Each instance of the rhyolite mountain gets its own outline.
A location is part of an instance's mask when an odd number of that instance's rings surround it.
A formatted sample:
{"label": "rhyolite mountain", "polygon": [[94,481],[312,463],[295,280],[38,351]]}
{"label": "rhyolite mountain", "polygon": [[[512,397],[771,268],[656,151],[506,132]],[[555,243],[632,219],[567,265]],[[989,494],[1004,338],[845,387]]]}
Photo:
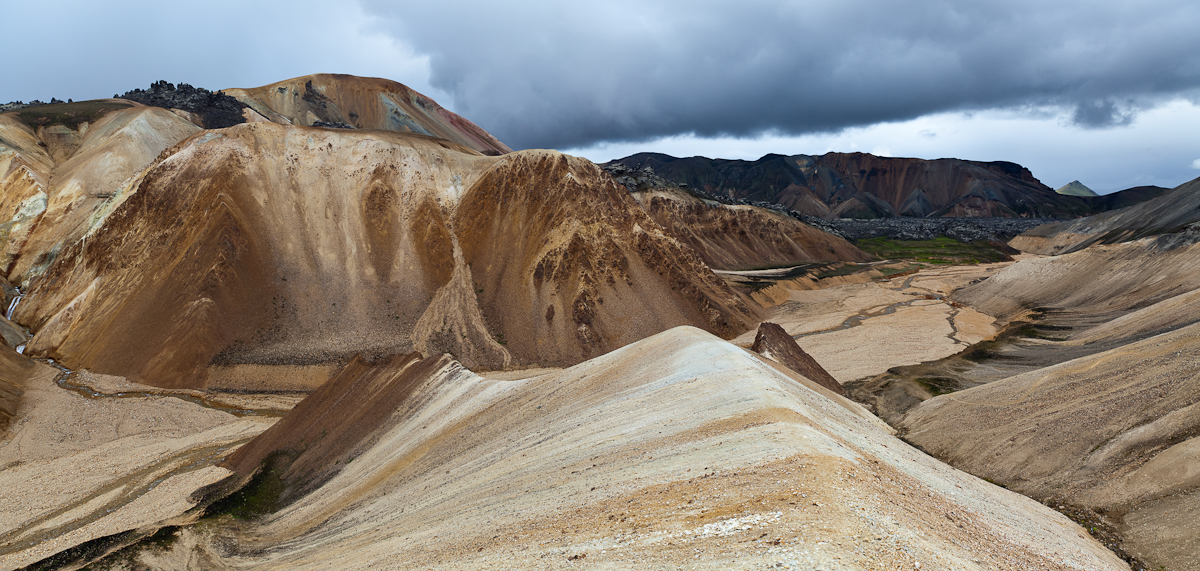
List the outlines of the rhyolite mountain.
{"label": "rhyolite mountain", "polygon": [[614,161],[634,170],[650,166],[657,174],[670,181],[713,194],[755,202],[773,203],[802,214],[830,218],[937,217],[945,216],[996,217],[1070,218],[1088,215],[1151,198],[1144,190],[1123,198],[1064,196],[1038,181],[1028,169],[1012,162],[984,162],[950,159],[885,158],[863,153],[829,153],[818,156],[769,154],[755,161],[716,159],[701,157],[678,158],[658,153],[640,153]]}

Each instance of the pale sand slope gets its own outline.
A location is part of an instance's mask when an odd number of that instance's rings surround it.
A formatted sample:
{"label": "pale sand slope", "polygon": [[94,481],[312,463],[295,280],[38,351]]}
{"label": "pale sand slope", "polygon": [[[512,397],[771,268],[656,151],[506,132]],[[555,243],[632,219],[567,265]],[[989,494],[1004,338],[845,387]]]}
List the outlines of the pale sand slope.
{"label": "pale sand slope", "polygon": [[0,445],[0,570],[21,567],[87,541],[175,518],[195,505],[188,497],[201,487],[220,480],[230,472],[214,465],[232,448],[265,430],[276,418],[241,418],[170,397],[122,398],[88,398],[61,388],[53,382],[58,370],[41,364],[25,382],[24,398],[11,438]]}
{"label": "pale sand slope", "polygon": [[[970,308],[954,305],[947,298],[952,291],[978,279],[989,276],[1011,263],[924,269],[913,275],[892,280],[839,286],[819,290],[792,291],[790,300],[770,309],[766,321],[778,323],[811,355],[839,381],[843,383],[884,373],[891,367],[933,361],[957,353],[971,345],[992,337],[1000,330],[995,319]],[[732,340],[735,344],[747,346],[753,341],[754,331]]]}
{"label": "pale sand slope", "polygon": [[[986,280],[955,293],[954,299],[990,315],[1005,318],[1031,308],[1044,307],[1081,313],[1118,315],[1200,288],[1200,237],[1192,235],[1166,235],[1119,244],[1095,246],[1061,256],[1021,260]],[[1189,311],[1193,321],[1200,318],[1200,312]]]}
{"label": "pale sand slope", "polygon": [[151,568],[304,569],[519,569],[550,568],[639,569],[682,566],[691,569],[760,569],[767,566],[801,569],[1128,569],[1124,564],[1066,518],[1029,499],[947,467],[892,437],[889,428],[859,407],[695,327],[679,327],[562,371],[518,381],[489,381],[456,367],[443,368],[413,390],[411,400],[426,404],[402,418],[328,482],[257,526],[189,529],[171,551],[150,549],[137,558]]}
{"label": "pale sand slope", "polygon": [[910,411],[900,424],[910,440],[948,463],[1032,496],[1079,505],[1106,513],[1122,523],[1125,549],[1155,566],[1164,565],[1171,569],[1200,569],[1200,536],[1195,517],[1200,509],[1200,440],[1196,435],[1200,419],[1200,323],[1122,347],[927,401]]}

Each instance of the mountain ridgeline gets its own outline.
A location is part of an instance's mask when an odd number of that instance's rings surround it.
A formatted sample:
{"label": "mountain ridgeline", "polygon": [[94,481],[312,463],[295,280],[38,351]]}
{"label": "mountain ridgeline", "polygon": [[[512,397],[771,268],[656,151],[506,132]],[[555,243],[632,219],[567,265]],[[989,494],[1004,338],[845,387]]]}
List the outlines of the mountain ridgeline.
{"label": "mountain ridgeline", "polygon": [[769,154],[755,161],[712,159],[701,157],[679,158],[657,153],[640,153],[614,161],[634,170],[650,166],[657,174],[672,182],[716,195],[756,202],[770,202],[805,215],[827,218],[947,217],[1072,218],[1128,206],[1159,195],[1166,190],[1145,186],[1099,197],[1080,197],[1059,194],[1036,179],[1027,168],[1011,162],[981,162],[956,159],[921,159],[880,157],[864,153],[829,153],[818,156]]}

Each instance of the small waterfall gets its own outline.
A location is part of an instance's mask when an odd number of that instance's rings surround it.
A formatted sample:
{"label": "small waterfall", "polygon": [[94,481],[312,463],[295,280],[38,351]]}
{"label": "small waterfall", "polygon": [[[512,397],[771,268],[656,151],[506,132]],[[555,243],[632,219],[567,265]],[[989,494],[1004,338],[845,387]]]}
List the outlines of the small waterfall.
{"label": "small waterfall", "polygon": [[18,288],[18,294],[14,297],[6,311],[5,318],[11,320],[14,312],[18,304],[22,300],[23,295]]}

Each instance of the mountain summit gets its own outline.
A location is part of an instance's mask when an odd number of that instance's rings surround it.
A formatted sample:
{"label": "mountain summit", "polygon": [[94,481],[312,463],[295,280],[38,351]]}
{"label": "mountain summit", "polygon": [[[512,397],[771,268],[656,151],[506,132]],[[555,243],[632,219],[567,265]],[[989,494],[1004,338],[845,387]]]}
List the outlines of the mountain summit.
{"label": "mountain summit", "polygon": [[1055,190],[1057,194],[1069,196],[1094,197],[1099,195],[1091,189],[1077,180],[1075,180]]}

